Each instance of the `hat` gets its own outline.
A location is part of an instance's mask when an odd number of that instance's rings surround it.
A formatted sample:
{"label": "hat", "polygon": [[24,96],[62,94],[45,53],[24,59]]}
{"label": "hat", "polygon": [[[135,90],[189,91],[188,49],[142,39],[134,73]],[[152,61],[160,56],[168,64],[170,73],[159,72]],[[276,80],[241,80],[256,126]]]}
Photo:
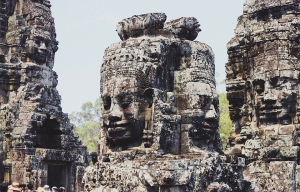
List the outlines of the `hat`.
{"label": "hat", "polygon": [[37,187],[39,188],[35,191],[39,192],[43,192],[45,190],[41,187]]}
{"label": "hat", "polygon": [[45,192],[51,192],[49,185],[45,185],[43,188]]}
{"label": "hat", "polygon": [[12,190],[17,191],[21,191],[21,189],[19,187],[19,183],[15,182],[14,181],[10,187],[9,185],[9,189]]}

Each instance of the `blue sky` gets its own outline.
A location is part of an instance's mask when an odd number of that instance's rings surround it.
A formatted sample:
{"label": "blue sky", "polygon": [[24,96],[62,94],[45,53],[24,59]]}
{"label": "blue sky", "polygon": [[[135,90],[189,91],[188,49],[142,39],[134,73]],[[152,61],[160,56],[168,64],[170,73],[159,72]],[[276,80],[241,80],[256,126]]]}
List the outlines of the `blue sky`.
{"label": "blue sky", "polygon": [[[52,6],[52,14],[55,19],[57,36],[59,43],[59,49],[56,55],[54,69],[58,74],[58,78],[59,82],[57,87],[62,98],[62,103],[63,111],[67,113],[80,110],[82,103],[89,101],[94,102],[100,95],[100,68],[105,48],[111,44],[120,40],[115,30],[118,22],[125,18],[135,15],[153,12],[164,12],[167,16],[167,21],[182,17],[196,17],[201,25],[202,32],[198,36],[197,40],[205,43],[211,46],[215,53],[216,72],[219,74],[216,81],[222,81],[225,77],[225,64],[227,61],[227,53],[226,44],[234,35],[234,30],[237,24],[237,19],[243,12],[243,0],[171,0],[80,0],[51,0]],[[225,86],[222,85],[217,88],[219,92],[225,92]]]}

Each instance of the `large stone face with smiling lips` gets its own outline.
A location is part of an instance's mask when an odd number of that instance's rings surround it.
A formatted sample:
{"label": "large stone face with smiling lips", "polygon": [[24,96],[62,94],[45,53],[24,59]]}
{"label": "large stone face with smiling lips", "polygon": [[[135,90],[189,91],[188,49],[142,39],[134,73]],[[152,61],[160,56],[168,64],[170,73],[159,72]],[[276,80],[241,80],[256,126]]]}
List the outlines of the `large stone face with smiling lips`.
{"label": "large stone face with smiling lips", "polygon": [[121,77],[112,81],[111,80],[105,81],[111,85],[110,87],[105,87],[103,91],[103,107],[102,111],[103,127],[106,131],[108,140],[113,142],[122,144],[128,142],[141,138],[143,130],[145,127],[145,114],[151,107],[151,101],[146,99],[142,93],[137,92],[136,88],[132,87],[132,85],[136,85],[139,80],[136,76],[129,77]]}
{"label": "large stone face with smiling lips", "polygon": [[[101,69],[101,83],[100,87],[103,104],[101,108],[102,115],[101,120],[102,127],[99,142],[98,161],[94,166],[86,169],[84,180],[86,191],[209,191],[217,190],[230,191],[231,187],[242,190],[237,184],[242,176],[238,171],[238,166],[232,167],[226,163],[225,157],[219,154],[221,150],[221,141],[218,127],[219,117],[218,97],[216,93],[214,55],[212,49],[204,43],[193,41],[197,36],[200,30],[198,21],[194,17],[181,18],[165,23],[166,17],[164,13],[151,13],[136,16],[122,20],[117,27],[117,32],[123,41],[113,44],[106,49]],[[222,171],[217,169],[217,167],[223,167]]]}
{"label": "large stone face with smiling lips", "polygon": [[[186,143],[178,141],[182,135],[192,141],[197,148],[210,148],[220,150],[220,141],[218,133],[218,121],[219,117],[218,106],[218,99],[216,93],[214,75],[214,56],[210,47],[202,43],[184,39],[194,39],[200,31],[198,21],[194,18],[182,18],[166,23],[166,28],[162,30],[164,20],[165,16],[161,13],[157,13],[132,17],[133,21],[127,19],[119,23],[118,29],[124,27],[124,22],[135,23],[126,27],[127,32],[140,26],[149,30],[153,27],[153,35],[162,35],[158,37],[151,37],[148,33],[148,39],[140,37],[128,39],[110,46],[106,50],[101,71],[101,93],[103,101],[102,112],[102,120],[104,133],[109,144],[125,148],[135,146],[149,147],[156,144],[156,149],[163,153],[171,153],[180,154]],[[169,138],[171,125],[166,125],[174,121],[173,136]],[[180,123],[185,126],[185,131],[181,131]],[[156,141],[153,140],[155,134],[160,138]],[[147,24],[151,20],[154,24]],[[161,29],[155,29],[158,25]],[[187,135],[183,134],[186,130]],[[159,133],[167,136],[159,135]]]}

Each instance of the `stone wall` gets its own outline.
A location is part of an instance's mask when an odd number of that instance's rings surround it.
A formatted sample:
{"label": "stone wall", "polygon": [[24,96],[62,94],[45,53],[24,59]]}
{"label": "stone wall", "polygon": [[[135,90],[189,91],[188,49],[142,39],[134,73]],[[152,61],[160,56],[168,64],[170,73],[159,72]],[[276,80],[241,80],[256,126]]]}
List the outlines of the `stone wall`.
{"label": "stone wall", "polygon": [[[82,185],[75,185],[78,179],[83,176],[82,172],[87,164],[86,156],[87,154],[86,149],[72,131],[73,126],[69,121],[67,114],[63,113],[60,104],[61,97],[56,89],[57,83],[57,76],[56,72],[52,70],[54,63],[54,58],[58,43],[56,37],[54,22],[50,9],[51,5],[48,0],[5,0],[0,2],[1,10],[0,17],[1,21],[0,38],[0,118],[1,131],[0,148],[1,159],[0,180],[6,182],[16,181],[22,184],[32,183],[35,188],[47,184],[64,186],[69,191],[82,191]],[[65,178],[57,178],[61,176]]]}
{"label": "stone wall", "polygon": [[228,49],[229,61],[226,65],[227,77],[226,81],[228,98],[230,107],[230,116],[233,122],[233,127],[227,148],[227,153],[239,157],[244,157],[246,161],[246,168],[244,172],[245,180],[252,183],[251,189],[258,191],[294,191],[299,190],[299,163],[299,79],[300,70],[299,49],[299,24],[300,18],[299,1],[293,0],[283,0],[279,1],[271,0],[247,0],[244,6],[244,14],[239,17],[234,37],[227,45]]}
{"label": "stone wall", "polygon": [[132,16],[118,23],[117,32],[122,41],[113,44],[106,49],[101,68],[101,94],[103,102],[101,109],[101,131],[98,143],[97,158],[93,158],[95,165],[87,168],[87,154],[86,149],[72,131],[73,127],[70,123],[67,114],[63,113],[59,103],[61,99],[57,89],[57,74],[52,70],[57,45],[54,22],[50,9],[51,5],[48,0],[5,0],[0,2],[0,158],[0,180],[5,182],[16,181],[22,184],[30,183],[37,187],[47,184],[65,186],[68,191],[154,191],[198,191],[294,191],[299,190],[299,114],[299,80],[300,76],[299,53],[300,33],[299,2],[295,0],[247,0],[244,6],[244,13],[239,18],[234,37],[228,44],[229,61],[226,65],[227,78],[226,83],[233,127],[225,154],[221,151],[221,142],[219,130],[219,105],[216,91],[214,53],[208,45],[195,40],[201,30],[197,19],[193,17],[184,17],[166,22],[167,16],[163,13],[152,13]]}

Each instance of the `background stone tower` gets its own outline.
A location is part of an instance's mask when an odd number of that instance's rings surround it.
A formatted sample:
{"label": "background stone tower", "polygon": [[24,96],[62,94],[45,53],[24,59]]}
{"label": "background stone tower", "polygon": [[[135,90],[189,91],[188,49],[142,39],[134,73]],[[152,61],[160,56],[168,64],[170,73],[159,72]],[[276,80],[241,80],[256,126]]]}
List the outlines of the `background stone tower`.
{"label": "background stone tower", "polygon": [[48,0],[5,0],[0,3],[1,8],[0,51],[0,114],[1,136],[0,147],[2,167],[0,171],[0,175],[1,181],[7,182],[14,181],[24,184],[30,183],[37,187],[42,186],[46,184],[66,187],[67,191],[82,191],[81,177],[83,176],[84,167],[87,165],[86,154],[87,156],[86,147],[82,146],[80,141],[72,132],[73,127],[70,123],[67,114],[63,113],[60,104],[60,95],[56,89],[57,83],[57,74],[52,70],[54,63],[54,55],[58,48],[57,45],[54,23],[50,9],[51,5]]}
{"label": "background stone tower", "polygon": [[251,182],[252,190],[265,191],[295,191],[300,189],[298,182],[299,168],[299,104],[299,80],[300,68],[299,45],[299,24],[300,18],[299,1],[293,0],[247,0],[244,6],[244,14],[239,17],[234,37],[227,45],[228,49],[229,61],[226,65],[227,77],[226,81],[230,112],[230,116],[233,122],[233,127],[227,148],[227,153],[240,157],[245,157],[247,166],[244,172],[244,180]]}

